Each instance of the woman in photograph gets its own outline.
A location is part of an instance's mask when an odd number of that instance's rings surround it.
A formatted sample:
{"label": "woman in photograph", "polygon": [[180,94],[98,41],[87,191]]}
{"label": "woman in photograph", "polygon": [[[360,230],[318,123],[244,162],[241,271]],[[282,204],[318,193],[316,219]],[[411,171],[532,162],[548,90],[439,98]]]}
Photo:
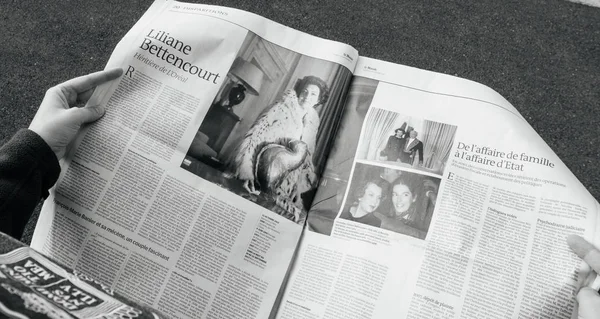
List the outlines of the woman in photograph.
{"label": "woman in photograph", "polygon": [[424,239],[427,233],[423,228],[423,216],[424,212],[420,211],[419,202],[425,195],[423,188],[423,181],[418,175],[410,174],[401,174],[391,185],[390,190],[391,208],[388,214],[382,213],[376,213],[375,216],[381,220],[381,228],[408,235],[417,238]]}
{"label": "woman in photograph", "polygon": [[396,129],[394,135],[389,136],[387,143],[384,149],[380,153],[381,156],[386,158],[387,161],[398,161],[400,157],[400,153],[405,143],[405,133],[406,133],[404,129],[406,125],[404,125],[400,128]]}
{"label": "woman in photograph", "polygon": [[386,182],[379,178],[377,178],[372,180],[364,182],[357,187],[354,191],[352,205],[339,216],[341,218],[369,225],[377,227],[381,227],[381,220],[374,215],[384,197],[384,194],[386,190]]}
{"label": "woman in photograph", "polygon": [[[307,144],[310,161],[316,146],[316,138],[320,122],[319,115],[314,108],[327,102],[329,94],[329,88],[323,80],[315,76],[306,76],[298,81],[292,90],[285,92],[282,98],[271,106],[256,119],[254,123],[245,135],[241,143],[234,151],[234,157],[230,164],[233,176],[243,181],[244,188],[251,194],[258,194],[254,183],[256,174],[254,170],[257,166],[268,167],[270,163],[256,163],[257,159],[256,155],[266,146],[279,143],[283,147],[287,147],[289,141],[299,140]],[[300,163],[289,163],[279,168],[283,170],[292,170],[298,167]],[[277,172],[281,178],[286,178],[288,171]],[[271,188],[275,185],[261,185],[261,188]],[[292,158],[303,158],[303,156],[292,156]]]}

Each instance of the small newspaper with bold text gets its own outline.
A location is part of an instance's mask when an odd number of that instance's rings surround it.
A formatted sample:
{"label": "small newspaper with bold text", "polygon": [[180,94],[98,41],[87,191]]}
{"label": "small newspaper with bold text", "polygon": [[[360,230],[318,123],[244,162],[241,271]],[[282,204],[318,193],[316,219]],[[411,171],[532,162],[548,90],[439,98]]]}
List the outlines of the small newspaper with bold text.
{"label": "small newspaper with bold text", "polygon": [[144,307],[123,301],[122,297],[115,294],[113,290],[92,278],[78,271],[69,271],[59,266],[28,247],[23,247],[0,256],[0,308],[0,314],[5,318],[38,318],[42,316],[53,319],[86,318],[124,318],[157,319],[165,317],[152,310],[144,309]]}

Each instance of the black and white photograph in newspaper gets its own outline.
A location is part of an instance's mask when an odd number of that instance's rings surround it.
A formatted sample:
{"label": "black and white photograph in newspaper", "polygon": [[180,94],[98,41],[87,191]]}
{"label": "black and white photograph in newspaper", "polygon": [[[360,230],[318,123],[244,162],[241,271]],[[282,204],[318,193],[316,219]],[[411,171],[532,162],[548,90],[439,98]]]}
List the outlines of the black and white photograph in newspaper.
{"label": "black and white photograph in newspaper", "polygon": [[435,174],[442,175],[452,149],[457,127],[453,125],[410,116],[383,109],[373,108],[366,119],[362,137],[357,153],[357,160],[366,160],[399,167],[416,169]]}
{"label": "black and white photograph in newspaper", "polygon": [[333,145],[316,194],[307,219],[307,229],[325,235],[330,235],[334,221],[342,206],[342,202],[345,194],[357,149],[362,126],[379,82],[375,80],[363,77],[353,77],[348,93],[342,119],[339,127],[336,139]]}
{"label": "black and white photograph in newspaper", "polygon": [[429,228],[435,207],[441,179],[440,178],[388,167],[371,165],[357,162],[355,166],[351,182],[344,206],[339,218],[391,231],[420,239],[425,239]]}
{"label": "black and white photograph in newspaper", "polygon": [[343,101],[351,79],[351,72],[339,64],[303,55],[267,41],[249,31],[247,36],[221,87],[188,150],[181,167],[228,190],[262,206],[296,223],[303,224],[315,191],[343,111]]}

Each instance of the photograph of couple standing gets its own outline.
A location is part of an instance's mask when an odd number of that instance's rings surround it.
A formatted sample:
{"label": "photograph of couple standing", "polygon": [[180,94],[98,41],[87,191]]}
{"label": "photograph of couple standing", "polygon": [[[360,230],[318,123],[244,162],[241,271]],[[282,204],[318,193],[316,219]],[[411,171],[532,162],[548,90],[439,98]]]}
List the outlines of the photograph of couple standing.
{"label": "photograph of couple standing", "polygon": [[360,163],[356,163],[349,192],[346,197],[344,208],[340,214],[339,218],[380,228],[420,239],[425,239],[430,225],[436,202],[440,183],[440,178],[413,173],[385,167],[374,166]]}
{"label": "photograph of couple standing", "polygon": [[361,141],[357,151],[357,159],[378,162],[400,167],[417,169],[440,175],[442,174],[451,151],[457,127],[452,125],[404,115],[383,109],[373,108],[367,117]]}

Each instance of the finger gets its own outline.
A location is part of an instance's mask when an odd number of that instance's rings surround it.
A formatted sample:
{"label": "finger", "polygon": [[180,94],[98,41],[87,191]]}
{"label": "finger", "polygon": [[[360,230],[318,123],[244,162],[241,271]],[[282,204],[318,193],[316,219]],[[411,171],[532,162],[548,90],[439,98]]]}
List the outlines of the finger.
{"label": "finger", "polygon": [[113,69],[107,70],[93,73],[75,78],[58,85],[59,87],[63,87],[67,89],[71,90],[78,94],[83,93],[89,90],[94,88],[99,85],[115,79],[119,77],[124,71],[120,68]]}
{"label": "finger", "polygon": [[[591,271],[591,270],[588,264],[588,267],[580,269],[580,276],[578,277],[582,277],[581,287],[588,287],[592,285],[596,279],[597,275],[595,271]],[[587,266],[587,263],[583,263],[586,264]]]}
{"label": "finger", "polygon": [[581,237],[576,235],[571,235],[567,237],[567,242],[571,249],[591,267],[596,273],[600,273],[600,252],[591,244]]}
{"label": "finger", "polygon": [[87,103],[87,102],[95,91],[95,88],[92,88],[90,89],[79,94],[78,94],[77,98],[77,102],[83,103]]}
{"label": "finger", "polygon": [[577,305],[576,308],[575,306],[571,316],[571,319],[577,319],[579,318],[578,307]]}
{"label": "finger", "polygon": [[75,118],[80,125],[88,123],[93,122],[99,119],[104,115],[105,111],[104,107],[101,105],[95,105],[93,106],[87,106],[80,108],[72,108],[70,111],[74,113]]}
{"label": "finger", "polygon": [[579,306],[578,311],[579,318],[590,319],[597,318],[597,315],[600,314],[600,296],[597,292],[590,288],[582,288],[577,295],[577,301]]}

